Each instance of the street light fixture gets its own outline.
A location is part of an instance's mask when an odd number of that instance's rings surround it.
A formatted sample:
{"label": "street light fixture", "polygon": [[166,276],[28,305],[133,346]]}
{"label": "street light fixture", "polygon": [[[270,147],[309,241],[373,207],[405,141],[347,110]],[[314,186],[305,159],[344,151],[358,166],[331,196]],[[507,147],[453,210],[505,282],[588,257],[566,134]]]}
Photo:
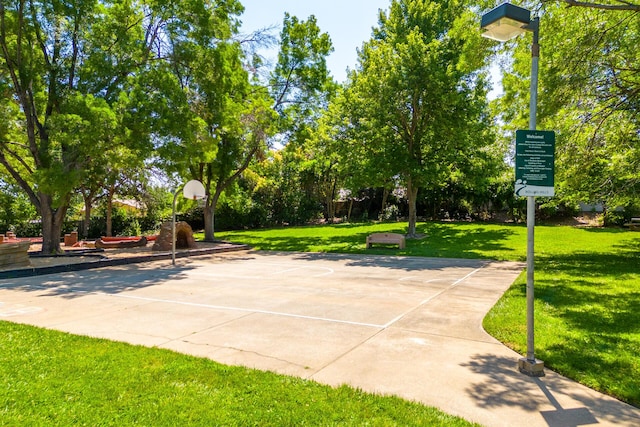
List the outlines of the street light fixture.
{"label": "street light fixture", "polygon": [[[530,92],[530,107],[529,130],[536,131],[536,120],[538,81],[539,41],[539,17],[531,19],[529,10],[507,3],[503,3],[482,16],[481,20],[482,36],[488,38],[503,42],[507,41],[527,31],[534,33],[531,50],[532,54]],[[527,285],[526,289],[527,309],[527,357],[520,359],[518,365],[520,372],[528,375],[537,377],[544,376],[544,362],[535,359],[534,342],[534,240],[535,218],[535,196],[527,196]]]}
{"label": "street light fixture", "polygon": [[180,188],[174,193],[172,209],[172,265],[175,265],[176,241],[176,221],[175,216],[177,195],[182,191],[185,198],[195,200],[206,198],[206,192],[203,184],[197,180],[189,180],[184,186]]}
{"label": "street light fixture", "polygon": [[527,27],[531,22],[529,10],[507,3],[500,5],[483,15],[481,19],[481,27],[484,31],[482,36],[488,38],[501,42],[505,42],[525,32]]}

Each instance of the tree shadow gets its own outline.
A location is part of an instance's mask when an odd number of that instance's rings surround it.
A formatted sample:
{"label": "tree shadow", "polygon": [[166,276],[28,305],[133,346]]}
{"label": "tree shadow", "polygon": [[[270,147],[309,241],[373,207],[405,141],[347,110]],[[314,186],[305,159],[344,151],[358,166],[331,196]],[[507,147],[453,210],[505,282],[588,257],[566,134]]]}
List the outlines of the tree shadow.
{"label": "tree shadow", "polygon": [[[638,321],[638,313],[640,313],[640,290],[623,292],[592,280],[576,279],[568,286],[566,281],[558,282],[547,280],[537,280],[536,285],[536,299],[550,305],[559,316],[573,328],[600,333],[640,333],[640,325]],[[593,291],[599,287],[602,289]]]}
{"label": "tree shadow", "polygon": [[[579,380],[615,396],[621,396],[630,403],[636,405],[640,404],[640,384],[638,380],[638,369],[637,356],[640,343],[640,325],[638,318],[640,311],[640,289],[637,285],[637,279],[640,275],[640,239],[635,238],[616,245],[613,252],[586,252],[549,256],[539,256],[536,260],[536,270],[542,272],[536,280],[536,300],[543,304],[543,312],[552,313],[551,317],[562,322],[556,333],[546,338],[547,342],[539,351],[540,357],[557,372],[566,373]],[[600,233],[611,231],[593,231]]]}
{"label": "tree shadow", "polygon": [[[244,239],[260,250],[291,252],[308,252],[322,248],[321,252],[381,255],[399,255],[446,258],[491,259],[486,253],[501,251],[512,254],[514,250],[504,243],[507,238],[518,233],[511,225],[498,228],[478,226],[469,227],[454,223],[420,223],[417,231],[426,237],[419,239],[406,239],[406,249],[401,250],[393,246],[376,246],[366,249],[366,237],[377,230],[359,224],[349,225],[343,224],[332,226],[334,230],[363,228],[363,232],[338,233],[324,236],[319,227],[317,236],[300,233],[295,235],[275,237],[258,232],[244,232],[238,236],[238,240]],[[404,234],[406,230],[404,224],[398,223],[397,227],[385,228],[384,232]]]}
{"label": "tree shadow", "polygon": [[[620,420],[633,421],[640,420],[637,409],[621,403],[614,403],[612,408],[610,400],[599,399],[573,390],[574,382],[555,374],[540,378],[529,377],[518,372],[516,368],[516,361],[507,357],[498,357],[492,354],[477,354],[467,363],[462,365],[474,373],[482,375],[483,381],[469,384],[465,391],[482,407],[490,409],[515,406],[520,407],[529,412],[539,412],[550,427],[567,427],[596,424],[600,423],[592,413],[606,414]],[[575,408],[567,408],[562,406],[555,396],[565,395],[584,406]],[[555,410],[547,410],[549,404],[553,406]],[[536,390],[542,391],[542,396]]]}
{"label": "tree shadow", "polygon": [[322,260],[327,261],[337,261],[344,262],[346,266],[381,268],[406,271],[439,270],[449,268],[467,268],[474,269],[481,268],[487,265],[490,261],[473,259],[430,258],[426,257],[420,257],[372,254],[338,254],[316,253],[297,253],[293,258],[297,260],[314,261]]}
{"label": "tree shadow", "polygon": [[59,296],[66,299],[75,299],[90,293],[116,294],[152,286],[170,280],[179,280],[187,278],[187,271],[197,268],[188,264],[176,267],[168,266],[129,264],[125,266],[111,268],[105,275],[105,269],[94,269],[69,272],[46,276],[17,278],[0,282],[0,289],[4,289],[25,292],[39,292],[41,297]]}
{"label": "tree shadow", "polygon": [[476,224],[468,228],[455,223],[426,223],[420,228],[428,237],[422,241],[415,241],[415,246],[422,247],[426,251],[432,252],[430,256],[457,258],[490,258],[483,253],[499,251],[514,253],[514,249],[504,243],[509,237],[519,234],[514,227],[522,228],[522,226],[504,225],[499,228],[487,227]]}

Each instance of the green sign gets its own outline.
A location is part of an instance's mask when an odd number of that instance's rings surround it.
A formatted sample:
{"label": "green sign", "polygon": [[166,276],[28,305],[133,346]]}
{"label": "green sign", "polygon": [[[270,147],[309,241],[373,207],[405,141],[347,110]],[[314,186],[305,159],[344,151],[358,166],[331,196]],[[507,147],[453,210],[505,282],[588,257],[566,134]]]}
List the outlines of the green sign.
{"label": "green sign", "polygon": [[516,130],[516,146],[515,173],[516,177],[515,190],[516,196],[554,196],[554,181],[555,133],[551,131]]}

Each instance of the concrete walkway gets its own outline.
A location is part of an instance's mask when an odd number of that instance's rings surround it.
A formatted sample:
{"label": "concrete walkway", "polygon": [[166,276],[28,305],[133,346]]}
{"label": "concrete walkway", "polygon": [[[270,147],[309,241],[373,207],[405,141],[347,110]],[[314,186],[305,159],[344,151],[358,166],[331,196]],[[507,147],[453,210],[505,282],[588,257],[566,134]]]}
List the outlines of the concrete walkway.
{"label": "concrete walkway", "polygon": [[518,356],[484,332],[481,326],[482,318],[523,269],[522,264],[466,260],[371,256],[245,252],[180,259],[174,268],[169,260],[31,277],[0,280],[0,319],[172,350],[205,357],[227,364],[247,366],[307,378],[333,385],[347,384],[375,393],[392,394],[431,405],[487,426],[640,426],[640,410],[600,394],[547,370],[544,379],[529,378],[517,372]]}

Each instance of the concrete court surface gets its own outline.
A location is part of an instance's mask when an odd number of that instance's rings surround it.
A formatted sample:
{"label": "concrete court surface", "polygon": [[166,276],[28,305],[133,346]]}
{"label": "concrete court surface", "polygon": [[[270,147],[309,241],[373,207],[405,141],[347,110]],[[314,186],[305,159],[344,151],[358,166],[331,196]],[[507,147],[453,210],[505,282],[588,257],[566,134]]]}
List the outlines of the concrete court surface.
{"label": "concrete court surface", "polygon": [[298,376],[333,385],[348,384],[371,392],[396,395],[436,407],[487,426],[640,426],[640,410],[588,389],[547,369],[545,378],[530,378],[517,372],[518,355],[491,338],[481,327],[482,318],[523,269],[521,264],[484,261],[381,256],[254,252],[246,251],[178,260],[176,267],[165,261],[0,281],[0,319],[82,334],[179,351],[216,360],[225,364],[240,365]]}

